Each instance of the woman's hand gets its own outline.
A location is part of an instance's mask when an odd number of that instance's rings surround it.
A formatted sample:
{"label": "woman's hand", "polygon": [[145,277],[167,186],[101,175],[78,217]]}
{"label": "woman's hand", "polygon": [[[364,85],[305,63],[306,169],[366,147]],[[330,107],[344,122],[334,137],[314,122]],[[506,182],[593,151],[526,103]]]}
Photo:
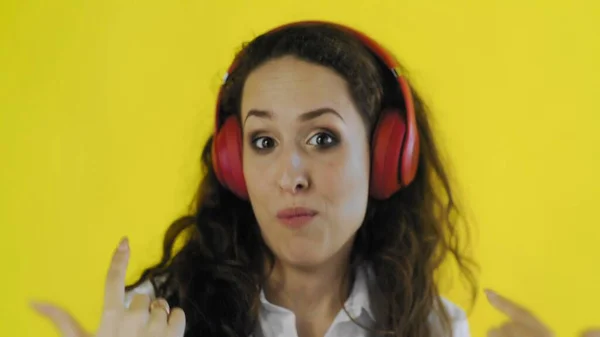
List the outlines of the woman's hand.
{"label": "woman's hand", "polygon": [[33,307],[42,315],[50,319],[60,330],[62,337],[183,337],[185,328],[185,316],[183,311],[178,308],[170,310],[167,302],[163,299],[152,300],[146,295],[135,295],[129,308],[125,308],[125,278],[130,252],[127,239],[123,239],[115,251],[109,268],[105,286],[104,307],[99,328],[95,335],[86,331],[67,311],[54,305],[45,303],[32,303]]}
{"label": "woman's hand", "polygon": [[[497,328],[493,329],[488,332],[488,337],[551,337],[555,335],[545,324],[526,309],[506,298],[490,290],[486,290],[486,294],[491,305],[501,312],[508,316],[509,321]],[[581,334],[581,337],[600,337],[600,329],[595,330],[589,330]]]}

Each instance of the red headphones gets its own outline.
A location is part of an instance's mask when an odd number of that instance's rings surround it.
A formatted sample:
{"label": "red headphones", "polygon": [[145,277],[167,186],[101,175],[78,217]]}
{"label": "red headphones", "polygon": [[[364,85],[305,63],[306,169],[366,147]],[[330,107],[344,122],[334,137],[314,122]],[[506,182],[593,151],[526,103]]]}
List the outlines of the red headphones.
{"label": "red headphones", "polygon": [[[399,190],[411,183],[417,173],[419,154],[419,138],[415,115],[413,98],[408,82],[401,76],[399,64],[395,58],[376,42],[362,33],[348,27],[333,23],[316,21],[303,21],[289,24],[276,28],[266,34],[291,26],[304,25],[314,23],[323,23],[332,25],[352,35],[361,42],[384,63],[396,78],[405,103],[405,113],[398,107],[384,109],[381,113],[374,131],[372,141],[372,157],[370,187],[370,195],[377,199],[386,199]],[[242,130],[236,115],[229,116],[220,126],[222,86],[218,96],[212,154],[212,164],[217,177],[220,183],[242,199],[248,199],[248,193],[243,173],[242,160]],[[235,67],[235,63],[229,67],[228,74],[232,72]]]}

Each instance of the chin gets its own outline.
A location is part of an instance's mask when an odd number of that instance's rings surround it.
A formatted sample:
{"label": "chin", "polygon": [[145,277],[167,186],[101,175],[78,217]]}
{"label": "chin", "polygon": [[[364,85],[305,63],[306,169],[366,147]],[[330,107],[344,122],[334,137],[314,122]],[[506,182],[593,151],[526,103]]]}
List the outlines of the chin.
{"label": "chin", "polygon": [[334,253],[322,246],[313,242],[297,242],[297,240],[293,240],[286,245],[277,250],[276,258],[287,264],[304,268],[317,266],[322,264],[329,260]]}

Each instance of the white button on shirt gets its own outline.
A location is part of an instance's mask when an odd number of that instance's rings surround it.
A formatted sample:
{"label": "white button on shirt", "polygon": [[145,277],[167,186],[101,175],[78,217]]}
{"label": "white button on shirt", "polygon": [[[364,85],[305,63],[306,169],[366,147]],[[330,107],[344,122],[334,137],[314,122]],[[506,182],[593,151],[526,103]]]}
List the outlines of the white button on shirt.
{"label": "white button on shirt", "polygon": [[[261,290],[260,296],[261,306],[259,317],[259,322],[254,333],[251,337],[298,337],[294,313],[287,309],[270,303]],[[345,308],[352,317],[363,326],[373,327],[376,315],[375,308],[373,304],[373,277],[368,268],[360,268],[357,273],[351,293],[345,304]],[[371,333],[353,322],[343,309],[335,318],[324,337],[370,337]],[[462,309],[446,299],[442,298],[443,303],[451,318],[453,337],[470,337],[469,325],[465,314]],[[146,282],[126,295],[126,306],[129,306],[133,293],[142,293],[154,298],[154,293],[150,283]],[[432,337],[447,337],[441,330],[439,319],[433,312],[429,318],[429,322],[432,326]]]}

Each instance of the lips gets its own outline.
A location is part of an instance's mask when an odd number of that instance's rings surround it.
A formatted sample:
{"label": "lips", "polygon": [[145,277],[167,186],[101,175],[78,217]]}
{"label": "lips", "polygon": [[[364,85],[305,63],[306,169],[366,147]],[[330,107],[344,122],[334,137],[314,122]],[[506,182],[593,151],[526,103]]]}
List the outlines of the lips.
{"label": "lips", "polygon": [[277,217],[280,221],[283,224],[287,227],[294,229],[300,228],[308,224],[318,213],[317,211],[311,209],[305,208],[289,208],[280,211],[277,213]]}
{"label": "lips", "polygon": [[306,208],[290,208],[279,211],[276,216],[281,219],[285,219],[290,218],[306,216],[313,216],[317,214],[318,213],[314,210]]}

